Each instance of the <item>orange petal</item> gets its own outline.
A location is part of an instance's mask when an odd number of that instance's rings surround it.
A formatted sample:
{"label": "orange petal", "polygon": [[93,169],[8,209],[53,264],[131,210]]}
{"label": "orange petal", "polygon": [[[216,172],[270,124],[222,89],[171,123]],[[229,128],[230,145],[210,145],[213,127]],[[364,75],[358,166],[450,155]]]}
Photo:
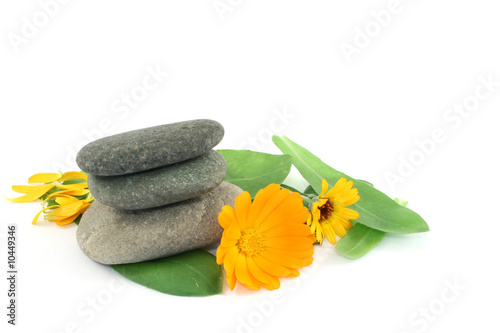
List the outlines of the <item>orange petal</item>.
{"label": "orange petal", "polygon": [[[238,250],[236,247],[232,247],[226,254],[224,260],[224,268],[226,272],[226,276],[228,283],[231,288],[232,281],[229,280],[229,278],[234,276],[234,272],[238,255],[239,255]],[[234,288],[234,283],[231,289],[232,291]]]}
{"label": "orange petal", "polygon": [[236,239],[231,239],[227,237],[225,237],[226,231],[224,231],[221,240],[220,245],[224,247],[230,248],[231,247],[235,247],[237,243],[238,240]]}
{"label": "orange petal", "polygon": [[223,206],[221,211],[219,214],[218,219],[219,223],[223,229],[228,229],[231,224],[236,222],[236,215],[234,209],[230,206],[228,205],[224,205],[226,206]]}
{"label": "orange petal", "polygon": [[251,289],[258,289],[262,286],[261,285],[257,279],[251,274],[248,268],[246,260],[246,256],[239,254],[237,260],[235,270],[237,280],[241,283],[245,285],[247,287]]}
{"label": "orange petal", "polygon": [[251,197],[249,193],[250,192],[245,191],[244,192],[236,197],[235,202],[235,212],[237,219],[237,221],[241,229],[243,230],[248,226],[252,224],[252,220],[247,222],[248,215],[251,205]]}
{"label": "orange petal", "polygon": [[221,245],[219,245],[216,252],[216,261],[218,265],[222,265],[226,254],[232,247],[225,247]]}
{"label": "orange petal", "polygon": [[278,237],[276,238],[272,238],[264,240],[264,246],[271,248],[275,248],[284,250],[299,251],[305,251],[310,250],[313,246],[310,237]]}
{"label": "orange petal", "polygon": [[269,248],[259,254],[263,256],[263,257],[275,263],[291,269],[296,269],[304,267],[310,265],[314,259],[311,257],[305,259],[292,257],[292,256],[284,254],[281,252],[276,252],[272,249]]}
{"label": "orange petal", "polygon": [[311,233],[310,228],[304,224],[300,223],[296,223],[292,224],[280,224],[270,229],[265,232],[266,237],[269,238],[289,236],[309,236]]}
{"label": "orange petal", "polygon": [[289,276],[293,274],[291,269],[286,268],[280,265],[270,261],[267,259],[261,256],[254,256],[254,260],[258,267],[260,268],[265,272],[271,275],[278,276],[276,277],[283,276]]}
{"label": "orange petal", "polygon": [[250,272],[256,279],[260,281],[265,288],[269,290],[277,289],[280,287],[280,283],[278,278],[265,272],[259,267],[257,265],[254,261],[252,257],[247,257],[247,262],[248,268]]}
{"label": "orange petal", "polygon": [[266,188],[259,190],[255,197],[250,209],[248,216],[248,221],[256,221],[258,216],[265,205],[274,194],[281,190],[279,184],[269,184]]}
{"label": "orange petal", "polygon": [[260,212],[255,220],[255,225],[260,225],[266,218],[283,204],[286,202],[290,194],[288,189],[281,189],[272,196],[269,199],[266,203],[264,203]]}
{"label": "orange petal", "polygon": [[262,221],[260,226],[264,230],[268,230],[278,225],[283,224],[302,224],[306,222],[309,216],[308,210],[303,206],[301,198],[299,199],[294,198],[290,197],[289,199],[284,202],[272,212]]}
{"label": "orange petal", "polygon": [[236,276],[236,275],[233,270],[233,273],[231,274],[227,274],[226,272],[226,279],[228,284],[230,288],[230,290],[234,290],[237,281]]}
{"label": "orange petal", "polygon": [[286,255],[301,259],[306,259],[312,257],[314,252],[314,247],[313,245],[310,249],[302,251],[295,251],[285,250],[273,248],[268,248],[265,250],[272,250],[274,253],[279,254]]}
{"label": "orange petal", "polygon": [[236,241],[240,239],[242,235],[242,232],[237,223],[233,223],[228,229],[224,231],[224,235],[223,238],[225,238],[229,240],[236,240]]}

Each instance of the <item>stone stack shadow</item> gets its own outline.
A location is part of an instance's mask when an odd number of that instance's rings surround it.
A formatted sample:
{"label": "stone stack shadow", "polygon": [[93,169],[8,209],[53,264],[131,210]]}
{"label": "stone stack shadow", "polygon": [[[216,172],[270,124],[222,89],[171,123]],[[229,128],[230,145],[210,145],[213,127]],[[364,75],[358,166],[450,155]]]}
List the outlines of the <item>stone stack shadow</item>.
{"label": "stone stack shadow", "polygon": [[223,182],[226,172],[225,158],[213,149],[221,140],[225,131],[218,122],[210,120],[193,120],[153,127],[119,134],[94,141],[82,148],[77,155],[77,163],[82,170],[88,173],[88,187],[95,200],[82,217],[77,232],[77,241],[83,252],[93,260],[106,264],[120,264],[138,262],[164,257],[207,246],[219,242],[222,232],[217,217],[223,205],[234,205],[235,197],[243,191],[236,186]]}

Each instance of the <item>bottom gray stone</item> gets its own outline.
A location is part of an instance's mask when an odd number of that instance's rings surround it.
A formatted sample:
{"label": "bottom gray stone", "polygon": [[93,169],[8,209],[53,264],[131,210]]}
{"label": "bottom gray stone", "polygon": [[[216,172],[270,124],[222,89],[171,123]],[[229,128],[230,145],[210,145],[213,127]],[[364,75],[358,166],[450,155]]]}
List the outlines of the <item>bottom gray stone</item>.
{"label": "bottom gray stone", "polygon": [[109,207],[95,201],[91,205],[83,215],[77,231],[77,242],[84,253],[92,259],[103,264],[119,264],[139,262],[165,257],[200,248],[214,244],[220,241],[222,230],[218,222],[218,215],[225,204],[234,207],[235,198],[243,191],[238,187],[223,181],[219,186],[210,192],[198,197],[166,206],[142,210],[126,210]]}

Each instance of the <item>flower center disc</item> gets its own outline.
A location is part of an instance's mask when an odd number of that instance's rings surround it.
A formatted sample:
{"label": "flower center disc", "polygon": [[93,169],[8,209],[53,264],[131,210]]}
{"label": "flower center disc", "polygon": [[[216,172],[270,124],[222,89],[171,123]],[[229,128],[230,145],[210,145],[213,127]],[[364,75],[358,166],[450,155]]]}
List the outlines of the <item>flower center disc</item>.
{"label": "flower center disc", "polygon": [[334,208],[333,203],[329,200],[327,200],[327,202],[319,208],[320,212],[320,217],[319,222],[321,222],[328,219],[332,214],[334,210]]}
{"label": "flower center disc", "polygon": [[242,232],[242,235],[237,244],[239,251],[245,255],[252,256],[258,254],[263,248],[263,237],[261,233],[253,229],[249,229]]}

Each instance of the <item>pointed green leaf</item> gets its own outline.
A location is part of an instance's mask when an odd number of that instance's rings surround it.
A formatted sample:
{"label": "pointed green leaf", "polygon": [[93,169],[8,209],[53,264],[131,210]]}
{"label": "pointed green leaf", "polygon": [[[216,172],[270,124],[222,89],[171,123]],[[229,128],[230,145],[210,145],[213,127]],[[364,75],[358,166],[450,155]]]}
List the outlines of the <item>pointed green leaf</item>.
{"label": "pointed green leaf", "polygon": [[336,250],[343,255],[349,258],[353,259],[358,258],[366,254],[372,249],[381,241],[385,234],[384,232],[370,228],[360,223],[356,223],[347,233],[345,237],[338,240],[336,247]]}
{"label": "pointed green leaf", "polygon": [[130,264],[112,265],[111,267],[125,277],[137,283],[160,292],[173,295],[184,296],[205,296],[217,294],[222,292],[222,273],[221,266],[217,265],[215,256],[203,250],[196,250],[174,256],[150,261]]}
{"label": "pointed green leaf", "polygon": [[398,198],[395,198],[394,201],[400,205],[404,207],[407,207],[408,203],[407,201],[402,200]]}
{"label": "pointed green leaf", "polygon": [[225,157],[227,164],[227,172],[225,181],[238,186],[242,189],[249,192],[252,198],[254,197],[259,190],[272,183],[281,184],[289,174],[291,168],[292,160],[291,156],[287,155],[275,155],[245,150],[217,150]]}
{"label": "pointed green leaf", "polygon": [[319,193],[315,191],[313,187],[310,185],[308,185],[304,191],[305,195],[306,194],[316,195],[316,197]]}
{"label": "pointed green leaf", "polygon": [[69,185],[83,183],[88,181],[84,179],[68,179],[70,180],[63,181],[62,184],[65,185]]}
{"label": "pointed green leaf", "polygon": [[302,195],[304,195],[304,193],[289,185],[285,184],[281,184],[281,188],[287,189],[291,191],[292,192],[296,192]]}
{"label": "pointed green leaf", "polygon": [[349,207],[360,213],[360,217],[356,221],[371,228],[391,233],[412,233],[428,231],[429,229],[427,223],[415,212],[398,204],[386,195],[363,181],[359,181],[348,176],[343,173],[338,171],[324,163],[317,157],[306,149],[302,147],[286,137],[273,136],[273,141],[283,153],[291,155],[293,163],[303,177],[307,180],[317,193],[321,193],[321,182],[324,177],[327,181],[329,186],[333,186],[341,177],[354,181],[354,187],[359,189],[360,200],[355,204]]}
{"label": "pointed green leaf", "polygon": [[84,214],[80,214],[73,222],[77,225],[79,225],[81,219],[83,215]]}
{"label": "pointed green leaf", "polygon": [[373,184],[369,182],[364,180],[358,179],[359,182],[362,182],[372,187],[374,187],[374,185]]}

